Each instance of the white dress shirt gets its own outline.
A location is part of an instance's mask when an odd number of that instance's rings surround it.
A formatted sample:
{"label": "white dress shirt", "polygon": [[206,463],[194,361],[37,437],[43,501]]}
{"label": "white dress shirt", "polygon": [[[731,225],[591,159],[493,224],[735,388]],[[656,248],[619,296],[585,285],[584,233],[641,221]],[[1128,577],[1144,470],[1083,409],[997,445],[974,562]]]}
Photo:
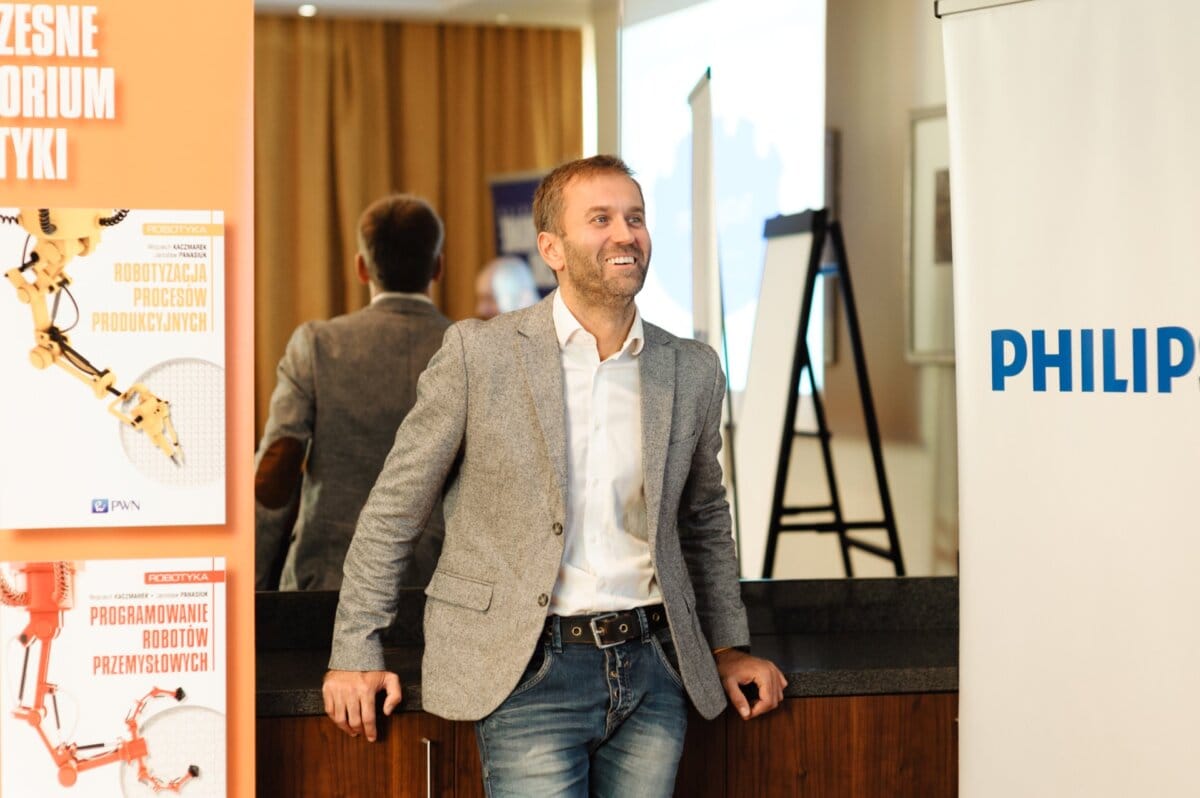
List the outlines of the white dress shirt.
{"label": "white dress shirt", "polygon": [[432,298],[427,293],[413,292],[381,291],[372,296],[370,301],[373,305],[376,302],[392,298],[402,298],[418,300],[433,304]]}
{"label": "white dress shirt", "polygon": [[563,558],[548,611],[552,614],[570,615],[628,609],[661,601],[648,541],[642,462],[641,396],[638,357],[643,348],[644,332],[640,313],[636,312],[631,329],[619,351],[600,362],[596,339],[582,327],[556,291],[553,301],[553,317],[562,357],[567,440],[568,496]]}

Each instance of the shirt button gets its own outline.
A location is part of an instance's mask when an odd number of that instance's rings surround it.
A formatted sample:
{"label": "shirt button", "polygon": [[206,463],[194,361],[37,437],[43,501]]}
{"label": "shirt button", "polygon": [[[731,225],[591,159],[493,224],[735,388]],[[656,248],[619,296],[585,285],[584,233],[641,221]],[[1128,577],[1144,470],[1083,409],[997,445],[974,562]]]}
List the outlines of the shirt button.
{"label": "shirt button", "polygon": [[552,526],[552,530],[553,534],[557,536],[563,534],[563,527],[561,523],[555,522]]}
{"label": "shirt button", "polygon": [[544,607],[548,604],[549,598],[547,594],[544,593],[539,595],[537,600],[539,605],[540,606]]}

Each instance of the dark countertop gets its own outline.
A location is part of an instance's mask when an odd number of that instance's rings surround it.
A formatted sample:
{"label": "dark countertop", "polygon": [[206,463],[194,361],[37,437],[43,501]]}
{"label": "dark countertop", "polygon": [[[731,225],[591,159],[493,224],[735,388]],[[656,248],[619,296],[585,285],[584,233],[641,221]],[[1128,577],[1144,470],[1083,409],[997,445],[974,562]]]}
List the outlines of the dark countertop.
{"label": "dark countertop", "polygon": [[[957,691],[958,649],[958,580],[950,578],[743,581],[743,597],[748,613],[754,654],[773,660],[789,679],[785,697],[805,697]],[[337,595],[333,592],[259,593],[256,600],[257,715],[261,717],[325,714],[319,686],[326,667]],[[425,595],[418,589],[406,589],[399,616],[385,637],[385,658],[389,669],[398,672],[404,687],[403,711],[420,711],[421,620]]]}

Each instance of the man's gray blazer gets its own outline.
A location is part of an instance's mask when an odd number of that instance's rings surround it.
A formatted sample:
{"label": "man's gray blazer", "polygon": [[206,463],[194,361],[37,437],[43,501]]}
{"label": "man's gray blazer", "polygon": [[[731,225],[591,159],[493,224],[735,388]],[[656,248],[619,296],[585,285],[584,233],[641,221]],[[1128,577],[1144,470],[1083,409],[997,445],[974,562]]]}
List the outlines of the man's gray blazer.
{"label": "man's gray blazer", "polygon": [[[562,556],[567,484],[563,374],[550,297],[534,306],[486,322],[468,321],[453,325],[419,383],[417,404],[404,423],[362,514],[346,562],[330,667],[345,670],[379,670],[385,667],[378,635],[394,617],[397,582],[411,565],[416,537],[444,488],[446,531],[442,554],[426,592],[422,701],[427,710],[450,719],[479,719],[494,710],[514,688],[540,637]],[[651,551],[688,694],[703,717],[715,717],[727,703],[710,649],[750,643],[718,458],[724,381],[715,352],[646,323],[644,348],[638,357],[641,382],[644,485]]]}
{"label": "man's gray blazer", "polygon": [[[256,458],[256,585],[260,590],[269,587],[272,566],[287,547],[279,585],[281,589],[338,589],[342,579],[342,565],[360,511],[387,456],[395,431],[416,401],[416,381],[439,346],[449,322],[430,302],[403,296],[384,296],[361,310],[326,321],[307,322],[296,329],[279,364],[267,422]],[[427,581],[442,534],[440,513],[432,513],[430,530],[421,543],[422,569]],[[295,488],[306,449],[307,460],[299,490]]]}

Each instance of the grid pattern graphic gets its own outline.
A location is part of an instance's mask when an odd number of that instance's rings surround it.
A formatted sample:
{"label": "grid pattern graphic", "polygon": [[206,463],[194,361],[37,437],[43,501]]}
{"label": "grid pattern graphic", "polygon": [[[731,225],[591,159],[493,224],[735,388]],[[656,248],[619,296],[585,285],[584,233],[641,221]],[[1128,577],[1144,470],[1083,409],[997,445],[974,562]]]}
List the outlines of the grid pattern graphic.
{"label": "grid pattern graphic", "polygon": [[158,482],[172,486],[195,487],[208,484],[223,477],[225,468],[225,411],[224,370],[212,362],[196,358],[180,358],[162,362],[149,369],[135,381],[145,384],[154,394],[170,403],[170,416],[178,437],[183,456],[182,465],[175,465],[144,433],[119,423],[121,441],[127,457],[142,473]]}
{"label": "grid pattern graphic", "polygon": [[[199,767],[199,775],[183,786],[179,794],[188,798],[226,798],[226,768],[225,715],[208,707],[181,705],[169,708],[153,715],[143,725],[142,734],[146,741],[148,755],[145,762],[152,774],[163,781],[170,781],[185,774],[191,764]],[[122,795],[126,798],[147,798],[171,793],[155,793],[151,786],[138,781],[137,763],[121,763]]]}

